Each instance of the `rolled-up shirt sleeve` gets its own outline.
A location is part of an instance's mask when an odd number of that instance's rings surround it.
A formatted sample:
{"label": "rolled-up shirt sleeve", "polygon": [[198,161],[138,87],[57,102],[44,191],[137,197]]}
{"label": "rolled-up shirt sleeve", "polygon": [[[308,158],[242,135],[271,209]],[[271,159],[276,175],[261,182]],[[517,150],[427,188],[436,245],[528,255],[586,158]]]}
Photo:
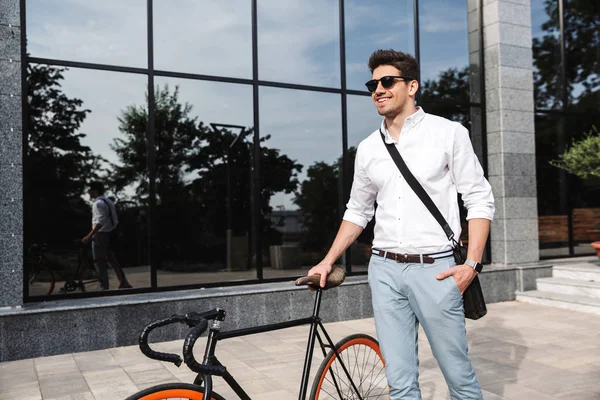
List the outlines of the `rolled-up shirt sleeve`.
{"label": "rolled-up shirt sleeve", "polygon": [[99,224],[104,227],[110,224],[109,213],[108,207],[104,202],[100,200],[96,200],[92,207],[92,212],[93,216],[92,223],[94,225]]}
{"label": "rolled-up shirt sleeve", "polygon": [[463,202],[468,211],[466,219],[481,218],[492,220],[495,212],[494,201],[491,186],[485,177],[480,163],[474,152],[467,129],[457,123],[457,130],[454,138],[453,155],[450,165],[453,180],[456,186],[457,190],[462,196]]}
{"label": "rolled-up shirt sleeve", "polygon": [[362,148],[362,145],[359,145],[355,159],[355,167],[352,187],[349,200],[347,204],[347,208],[344,214],[343,219],[365,228],[369,221],[373,218],[374,212],[374,205],[377,194],[377,188],[370,180],[365,170],[365,166]]}

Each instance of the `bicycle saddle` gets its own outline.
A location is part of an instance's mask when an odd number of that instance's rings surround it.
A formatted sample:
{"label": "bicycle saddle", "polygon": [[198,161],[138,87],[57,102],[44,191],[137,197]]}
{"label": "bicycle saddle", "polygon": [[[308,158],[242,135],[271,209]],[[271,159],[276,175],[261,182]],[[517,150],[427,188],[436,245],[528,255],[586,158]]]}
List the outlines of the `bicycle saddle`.
{"label": "bicycle saddle", "polygon": [[[326,284],[324,290],[339,286],[344,281],[346,274],[345,270],[339,267],[334,267],[330,274],[327,277]],[[319,273],[314,275],[306,276],[299,278],[295,281],[295,286],[309,285],[313,287],[319,287],[320,279]]]}

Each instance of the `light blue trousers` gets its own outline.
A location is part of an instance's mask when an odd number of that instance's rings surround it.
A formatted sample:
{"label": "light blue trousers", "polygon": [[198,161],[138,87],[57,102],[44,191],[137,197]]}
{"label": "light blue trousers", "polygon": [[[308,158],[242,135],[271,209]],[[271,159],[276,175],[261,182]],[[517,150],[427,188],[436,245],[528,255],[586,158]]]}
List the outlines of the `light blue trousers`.
{"label": "light blue trousers", "polygon": [[441,259],[432,264],[416,263],[398,263],[393,260],[373,255],[370,260],[368,275],[371,292],[377,334],[383,357],[386,362],[386,370],[391,400],[404,399],[422,399],[418,381],[418,349],[417,340],[419,323],[422,325],[436,359],[444,376],[453,400],[484,399],[469,356],[462,296],[452,276],[439,282],[435,275],[455,265],[452,257]]}

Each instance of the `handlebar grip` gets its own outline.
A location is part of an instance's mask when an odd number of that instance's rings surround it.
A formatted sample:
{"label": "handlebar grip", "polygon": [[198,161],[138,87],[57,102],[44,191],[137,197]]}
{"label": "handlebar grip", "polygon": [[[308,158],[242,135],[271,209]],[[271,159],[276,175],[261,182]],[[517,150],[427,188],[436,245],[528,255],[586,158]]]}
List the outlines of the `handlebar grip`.
{"label": "handlebar grip", "polygon": [[179,355],[175,354],[157,352],[151,349],[148,344],[148,336],[151,331],[159,327],[178,322],[185,322],[185,317],[174,315],[174,316],[164,319],[156,321],[146,326],[142,331],[139,338],[139,347],[143,354],[152,359],[174,363],[178,368],[183,361]]}
{"label": "handlebar grip", "polygon": [[191,370],[199,374],[207,374],[219,376],[223,376],[226,372],[226,367],[219,365],[204,365],[197,362],[193,354],[193,348],[196,341],[207,328],[209,323],[206,319],[202,319],[198,324],[191,329],[185,339],[183,349],[184,361]]}

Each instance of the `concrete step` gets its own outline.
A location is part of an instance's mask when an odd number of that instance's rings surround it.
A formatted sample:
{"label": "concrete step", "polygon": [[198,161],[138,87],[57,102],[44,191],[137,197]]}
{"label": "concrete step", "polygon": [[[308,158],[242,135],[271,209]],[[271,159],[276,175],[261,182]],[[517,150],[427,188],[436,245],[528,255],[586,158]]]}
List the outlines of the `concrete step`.
{"label": "concrete step", "polygon": [[543,305],[598,315],[600,315],[600,298],[597,298],[585,296],[579,296],[560,293],[545,292],[537,290],[536,291],[516,292],[516,300],[520,302],[532,304]]}
{"label": "concrete step", "polygon": [[548,278],[539,278],[536,280],[537,286],[537,290],[544,292],[560,293],[569,295],[582,296],[588,296],[596,298],[600,298],[600,281],[588,281],[554,277],[550,277]]}
{"label": "concrete step", "polygon": [[600,265],[592,263],[581,263],[583,264],[565,265],[557,265],[553,266],[553,277],[560,278],[573,279],[571,280],[593,281],[600,282]]}

